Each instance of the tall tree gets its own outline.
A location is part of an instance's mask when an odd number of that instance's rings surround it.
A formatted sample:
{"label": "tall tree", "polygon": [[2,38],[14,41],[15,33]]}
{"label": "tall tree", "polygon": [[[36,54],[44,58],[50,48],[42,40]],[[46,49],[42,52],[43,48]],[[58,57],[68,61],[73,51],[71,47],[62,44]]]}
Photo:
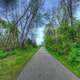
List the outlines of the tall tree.
{"label": "tall tree", "polygon": [[63,19],[68,21],[69,22],[72,27],[73,25],[73,23],[75,11],[78,6],[78,4],[80,1],[78,0],[61,0],[60,4],[64,14],[63,15]]}

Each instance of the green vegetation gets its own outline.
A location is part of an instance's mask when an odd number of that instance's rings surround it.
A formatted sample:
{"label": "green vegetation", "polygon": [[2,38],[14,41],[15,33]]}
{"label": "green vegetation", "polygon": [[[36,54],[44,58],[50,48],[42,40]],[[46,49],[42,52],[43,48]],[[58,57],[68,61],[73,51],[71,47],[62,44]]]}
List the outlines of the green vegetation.
{"label": "green vegetation", "polygon": [[45,44],[46,48],[50,51],[53,56],[54,56],[59,60],[73,72],[78,76],[80,77],[80,40],[79,35],[80,37],[80,32],[78,31],[79,29],[80,23],[77,23],[74,28],[70,27],[71,26],[66,26],[66,23],[63,27],[62,24],[59,28],[55,29],[52,27],[51,28],[50,22],[47,26],[47,30],[46,28],[47,31],[45,33],[46,37],[45,35]]}
{"label": "green vegetation", "polygon": [[16,76],[17,77],[24,66],[31,58],[38,49],[39,48],[35,47],[29,45],[27,48],[22,49],[18,48],[10,51],[4,51],[0,50],[0,80],[16,80]]}
{"label": "green vegetation", "polygon": [[[35,42],[36,41],[33,41],[30,37],[29,39],[30,35],[29,37],[23,35],[21,35],[22,37],[20,37],[20,33],[18,27],[17,29],[17,25],[15,21],[8,22],[2,19],[0,19],[0,31],[1,29],[0,36],[0,80],[16,80],[17,77],[21,70],[24,66],[30,59],[34,54],[37,50],[38,48]],[[22,39],[23,36],[24,36],[26,38],[24,38],[25,40]],[[23,30],[23,33],[22,34],[25,32]]]}
{"label": "green vegetation", "polygon": [[43,9],[44,4],[45,0],[35,0],[25,1],[25,5],[20,8],[17,6],[22,5],[24,4],[16,0],[2,0],[0,8],[1,8],[0,19],[0,80],[15,80],[16,77],[26,62],[27,61],[30,59],[37,49],[36,42],[36,37],[37,37],[36,33],[38,28],[45,25],[45,34],[44,41],[43,45],[50,51],[53,56],[54,56],[70,69],[73,72],[80,77],[80,20],[76,18],[77,12],[79,8],[80,0],[60,0],[56,2],[59,2],[57,6],[56,7],[52,7],[52,9],[45,11]]}
{"label": "green vegetation", "polygon": [[[76,55],[77,56],[75,52],[73,53],[71,53],[75,50],[73,50],[69,53],[71,54],[67,56],[65,55],[58,55],[60,54],[54,51],[49,48],[47,48],[47,49],[51,55],[57,59],[58,60],[64,65],[77,76],[80,77],[80,62],[76,61],[75,59],[77,59]],[[75,48],[73,48],[76,50],[80,51],[79,47],[78,49]],[[78,57],[79,61],[80,59],[79,57],[80,57],[79,55]]]}
{"label": "green vegetation", "polygon": [[[36,44],[36,36],[34,35],[35,31],[34,32],[35,27],[36,19],[35,21],[40,4],[41,6],[42,0],[41,2],[38,0],[24,1],[26,2],[24,6],[21,7],[23,8],[18,9],[20,4],[21,6],[23,3],[21,4],[22,3],[16,0],[6,0],[8,1],[2,0],[1,3],[0,8],[2,8],[2,10],[0,14],[0,80],[16,80],[16,77],[18,77],[18,72],[19,74],[21,70],[24,66],[26,62],[27,63],[37,50],[38,48]],[[19,13],[22,12],[21,14]],[[20,11],[17,11],[18,10]]]}
{"label": "green vegetation", "polygon": [[48,12],[49,16],[48,14],[49,23],[46,25],[45,32],[45,38],[44,36],[45,43],[45,47],[50,51],[52,56],[54,56],[62,63],[67,67],[75,74],[80,77],[80,19],[77,19],[74,14],[76,14],[76,10],[77,10],[79,6],[76,4],[80,2],[80,1],[68,0],[60,0],[60,2],[58,8],[53,10],[51,14],[49,13]]}

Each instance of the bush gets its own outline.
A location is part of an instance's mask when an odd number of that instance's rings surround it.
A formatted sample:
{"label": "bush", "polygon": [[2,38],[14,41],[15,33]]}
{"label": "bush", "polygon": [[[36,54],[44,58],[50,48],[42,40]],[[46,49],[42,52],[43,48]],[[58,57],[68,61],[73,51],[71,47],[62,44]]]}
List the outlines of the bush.
{"label": "bush", "polygon": [[80,48],[75,48],[74,46],[71,50],[70,55],[69,53],[68,59],[69,63],[74,64],[80,64]]}
{"label": "bush", "polygon": [[25,44],[25,48],[31,47],[32,49],[32,47],[37,48],[36,42],[31,41],[33,40],[28,39]]}
{"label": "bush", "polygon": [[4,58],[8,56],[8,53],[2,50],[0,50],[0,59]]}
{"label": "bush", "polygon": [[69,54],[71,49],[73,46],[80,47],[80,21],[76,21],[75,26],[74,24],[74,28],[68,24],[68,23],[63,21],[63,23],[61,23],[61,24],[58,28],[54,29],[52,26],[51,30],[49,25],[48,27],[50,28],[48,28],[49,30],[46,30],[45,39],[45,44],[48,49],[49,47],[55,51],[56,51],[60,54],[62,55]]}
{"label": "bush", "polygon": [[8,56],[17,54],[16,53],[16,49],[8,51],[2,50],[0,50],[0,59],[6,58]]}

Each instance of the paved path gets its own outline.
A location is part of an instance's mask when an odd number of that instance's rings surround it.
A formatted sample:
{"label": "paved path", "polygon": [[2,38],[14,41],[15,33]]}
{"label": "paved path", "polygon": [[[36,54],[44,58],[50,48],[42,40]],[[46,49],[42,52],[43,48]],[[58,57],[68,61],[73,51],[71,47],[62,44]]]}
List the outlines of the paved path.
{"label": "paved path", "polygon": [[25,66],[23,70],[19,76],[17,80],[80,80],[80,79],[79,79],[68,70],[54,58],[49,54],[48,53],[44,48],[41,48],[33,57],[29,63]]}

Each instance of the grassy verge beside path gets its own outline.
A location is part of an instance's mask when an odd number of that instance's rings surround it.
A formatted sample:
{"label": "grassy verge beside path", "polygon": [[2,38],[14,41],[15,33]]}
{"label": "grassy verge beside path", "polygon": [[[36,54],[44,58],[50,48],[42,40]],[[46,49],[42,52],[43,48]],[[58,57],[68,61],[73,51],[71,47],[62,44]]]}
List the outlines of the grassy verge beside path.
{"label": "grassy verge beside path", "polygon": [[[37,48],[29,47],[25,49],[16,49],[9,52],[10,54],[10,55],[4,58],[0,59],[0,80],[16,80],[16,78],[24,66],[31,58],[34,54],[34,52],[35,54],[38,49],[39,48]],[[2,52],[2,51],[1,50],[1,52]]]}
{"label": "grassy verge beside path", "polygon": [[[56,52],[55,52],[52,50],[48,48],[47,49],[52,56],[53,56],[64,65],[71,71],[80,78],[80,64],[74,63],[76,64],[69,63],[68,58],[68,56],[64,55],[60,55]],[[77,51],[78,51],[78,50],[77,49]],[[74,60],[75,60],[75,59],[74,58]]]}

